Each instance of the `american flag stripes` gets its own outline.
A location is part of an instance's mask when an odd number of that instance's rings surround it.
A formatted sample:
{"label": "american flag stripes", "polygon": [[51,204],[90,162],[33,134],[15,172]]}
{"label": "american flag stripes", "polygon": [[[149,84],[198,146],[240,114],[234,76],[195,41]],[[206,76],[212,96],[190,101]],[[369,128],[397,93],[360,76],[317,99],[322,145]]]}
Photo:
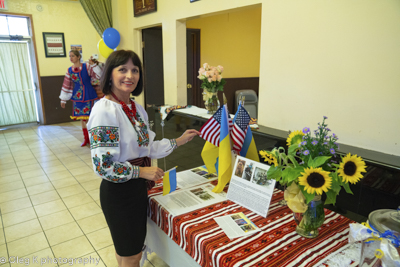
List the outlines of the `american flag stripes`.
{"label": "american flag stripes", "polygon": [[[200,131],[201,135],[200,137],[218,147],[219,147],[220,137],[220,130],[221,118],[222,110],[223,106],[221,106],[211,118],[201,127]],[[229,115],[228,121],[229,131],[231,131],[233,127],[233,122]]]}
{"label": "american flag stripes", "polygon": [[245,138],[248,126],[251,119],[251,118],[248,113],[243,107],[244,106],[240,105],[236,114],[233,124],[233,128],[231,132],[231,136],[233,143],[233,149],[239,152],[242,148]]}

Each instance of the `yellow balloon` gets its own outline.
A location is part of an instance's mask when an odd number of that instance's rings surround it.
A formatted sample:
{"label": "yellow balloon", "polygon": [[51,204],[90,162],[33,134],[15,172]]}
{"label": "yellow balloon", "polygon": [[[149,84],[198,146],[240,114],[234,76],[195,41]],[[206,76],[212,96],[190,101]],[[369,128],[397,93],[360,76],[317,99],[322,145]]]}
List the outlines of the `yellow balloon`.
{"label": "yellow balloon", "polygon": [[108,57],[114,50],[110,48],[104,43],[103,39],[101,39],[98,43],[98,45],[97,46],[100,53],[104,58],[108,58]]}

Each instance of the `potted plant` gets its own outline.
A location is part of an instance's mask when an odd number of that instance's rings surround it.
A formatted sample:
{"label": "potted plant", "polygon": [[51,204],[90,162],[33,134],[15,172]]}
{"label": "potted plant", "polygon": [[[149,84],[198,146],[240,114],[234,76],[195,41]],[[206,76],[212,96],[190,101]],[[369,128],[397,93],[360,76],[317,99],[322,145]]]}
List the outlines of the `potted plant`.
{"label": "potted plant", "polygon": [[203,88],[203,99],[205,102],[205,107],[208,111],[208,114],[213,114],[217,111],[220,106],[217,93],[219,91],[223,91],[223,86],[227,83],[222,77],[222,73],[224,69],[223,66],[218,65],[217,67],[211,66],[207,63],[203,63],[203,67],[201,67],[198,72],[199,74],[198,78],[202,81],[201,88]]}
{"label": "potted plant", "polygon": [[274,179],[287,188],[283,194],[288,206],[294,213],[294,218],[297,224],[296,232],[305,237],[316,237],[318,234],[318,229],[322,224],[325,217],[322,198],[321,197],[324,193],[326,196],[325,204],[335,204],[337,196],[343,187],[346,193],[352,193],[349,184],[356,184],[363,176],[362,172],[366,172],[366,164],[361,158],[356,155],[351,155],[350,153],[343,157],[339,157],[337,151],[339,147],[337,143],[338,138],[336,134],[332,133],[325,122],[327,118],[324,115],[322,123],[318,123],[318,129],[311,133],[310,128],[306,127],[301,131],[295,131],[291,133],[287,139],[288,152],[283,147],[275,148],[271,151],[260,151],[260,154],[266,162],[272,165],[267,172],[268,179]]}

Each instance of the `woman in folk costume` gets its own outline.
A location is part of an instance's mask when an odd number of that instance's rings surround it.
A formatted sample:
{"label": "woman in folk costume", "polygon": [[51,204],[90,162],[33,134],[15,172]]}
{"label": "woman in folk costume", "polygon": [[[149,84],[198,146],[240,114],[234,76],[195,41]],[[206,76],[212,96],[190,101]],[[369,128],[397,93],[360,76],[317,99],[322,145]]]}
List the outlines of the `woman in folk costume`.
{"label": "woman in folk costume", "polygon": [[89,138],[86,123],[88,119],[95,101],[103,94],[97,94],[94,87],[98,86],[101,75],[101,71],[100,65],[96,60],[90,59],[89,64],[85,63],[81,64],[80,61],[81,56],[78,50],[71,50],[69,53],[70,61],[74,64],[68,70],[65,76],[60,96],[61,102],[61,107],[65,108],[66,101],[71,100],[73,103],[73,109],[71,119],[77,120],[81,120],[84,138],[84,142],[80,145],[84,146],[89,143]]}
{"label": "woman in folk costume", "polygon": [[146,234],[147,210],[148,200],[146,191],[154,185],[154,181],[161,179],[164,174],[163,170],[157,167],[150,167],[151,159],[163,158],[170,154],[178,147],[187,143],[200,133],[195,130],[188,130],[176,139],[163,139],[155,142],[155,133],[150,130],[149,126],[148,115],[143,107],[130,98],[131,94],[135,96],[140,95],[143,89],[143,80],[142,65],[138,56],[132,51],[119,50],[113,52],[107,59],[103,72],[100,86],[105,96],[97,102],[92,111],[88,124],[90,139],[91,154],[94,172],[103,179],[100,188],[100,200],[102,209],[111,233],[116,252],[116,258],[120,267],[139,267],[140,260]]}

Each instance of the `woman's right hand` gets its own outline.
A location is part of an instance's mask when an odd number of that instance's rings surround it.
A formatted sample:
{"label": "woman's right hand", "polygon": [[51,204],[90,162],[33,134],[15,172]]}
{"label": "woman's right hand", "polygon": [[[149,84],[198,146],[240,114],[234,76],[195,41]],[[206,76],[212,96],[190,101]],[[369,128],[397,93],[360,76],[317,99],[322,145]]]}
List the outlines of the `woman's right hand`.
{"label": "woman's right hand", "polygon": [[161,169],[157,167],[139,167],[140,172],[139,173],[139,177],[142,178],[149,180],[156,181],[160,179],[164,176],[164,171]]}
{"label": "woman's right hand", "polygon": [[60,102],[61,107],[64,108],[65,108],[65,103],[64,102]]}

